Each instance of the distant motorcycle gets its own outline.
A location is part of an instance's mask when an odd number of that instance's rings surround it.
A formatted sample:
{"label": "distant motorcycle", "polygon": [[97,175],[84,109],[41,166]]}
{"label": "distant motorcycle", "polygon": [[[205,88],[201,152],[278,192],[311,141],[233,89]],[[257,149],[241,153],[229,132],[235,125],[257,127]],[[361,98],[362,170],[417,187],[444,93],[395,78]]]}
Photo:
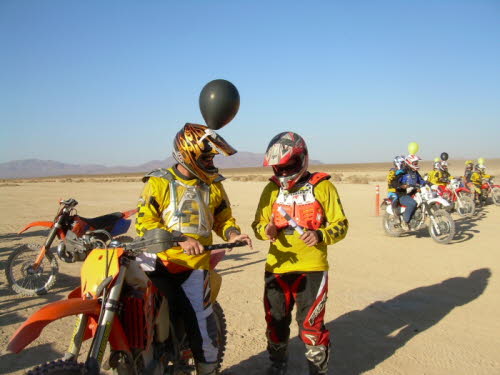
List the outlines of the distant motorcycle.
{"label": "distant motorcycle", "polygon": [[437,194],[449,202],[450,204],[446,209],[450,212],[454,211],[458,213],[461,217],[469,217],[474,215],[475,211],[475,203],[471,196],[471,192],[467,187],[460,186],[460,182],[456,179],[452,179],[447,186],[441,189],[437,187],[434,189],[435,184],[431,189],[435,190]]}
{"label": "distant motorcycle", "polygon": [[[135,260],[143,252],[156,253],[172,247],[184,239],[173,237],[171,233],[161,229],[154,229],[147,232],[146,236],[129,243],[121,243],[115,240],[108,244],[98,238],[104,231],[91,232],[78,239],[69,241],[82,251],[88,253],[81,270],[81,286],[70,293],[67,299],[51,303],[34,313],[22,324],[9,341],[7,349],[14,353],[18,353],[39,336],[47,324],[72,315],[78,316],[74,332],[68,332],[69,347],[63,359],[43,364],[28,372],[29,375],[98,375],[104,366],[119,375],[146,374],[196,375],[196,366],[184,326],[190,323],[174,313],[175,309],[168,308],[176,301],[169,301],[149,280]],[[223,310],[216,301],[222,280],[214,268],[222,254],[211,253],[210,294],[206,296],[212,301],[219,352],[218,359],[219,368],[225,351],[227,333]],[[247,245],[241,242],[205,246],[205,250],[223,249]],[[110,349],[109,359],[104,362],[104,352],[108,345]],[[89,351],[82,356],[83,362],[79,362],[79,353]],[[90,340],[90,346],[81,346],[85,340]]]}
{"label": "distant motorcycle", "polygon": [[500,206],[500,185],[498,185],[494,184],[494,178],[492,177],[487,179],[483,179],[483,183],[481,187],[482,194],[482,198],[483,202],[481,202],[483,205],[487,203],[489,197],[491,197],[492,201],[495,205]]}
{"label": "distant motorcycle", "polygon": [[31,244],[25,244],[15,249],[8,259],[5,271],[9,286],[16,293],[29,296],[46,294],[55,284],[59,268],[57,259],[50,249],[56,237],[61,241],[57,248],[57,254],[60,259],[69,263],[85,260],[86,253],[79,252],[71,246],[67,246],[67,239],[74,239],[80,237],[88,230],[105,229],[115,236],[125,234],[129,229],[131,222],[128,218],[136,213],[136,209],[123,212],[117,212],[93,218],[85,218],[78,215],[75,208],[78,203],[74,198],[59,201],[59,208],[53,221],[39,221],[30,223],[18,233],[21,234],[32,227],[42,227],[51,228],[43,245]]}
{"label": "distant motorcycle", "polygon": [[[455,223],[449,212],[443,209],[451,205],[446,200],[439,196],[435,196],[430,187],[426,185],[416,190],[412,197],[416,201],[417,205],[415,212],[410,222],[411,230],[407,231],[415,231],[421,229],[428,221],[428,231],[433,240],[442,244],[447,244],[452,240],[455,234]],[[402,214],[406,209],[405,205],[393,204],[392,199],[386,198],[382,201],[383,219],[383,227],[385,231],[389,236],[398,237],[406,231],[402,228],[401,224],[403,220]]]}

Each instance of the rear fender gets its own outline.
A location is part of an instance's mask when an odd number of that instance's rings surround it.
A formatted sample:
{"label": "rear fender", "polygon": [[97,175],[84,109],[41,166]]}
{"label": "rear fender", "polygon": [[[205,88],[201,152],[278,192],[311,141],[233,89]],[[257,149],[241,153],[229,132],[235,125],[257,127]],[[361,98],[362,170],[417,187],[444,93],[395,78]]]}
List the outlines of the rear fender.
{"label": "rear fender", "polygon": [[463,187],[459,187],[461,188],[456,189],[456,192],[457,194],[461,192],[471,193],[471,191],[467,188]]}
{"label": "rear fender", "polygon": [[437,203],[445,207],[451,206],[450,205],[450,203],[448,201],[441,197],[438,197],[431,199],[426,202],[430,205],[432,205]]}
{"label": "rear fender", "polygon": [[19,232],[17,233],[20,234],[33,227],[40,226],[44,227],[51,228],[54,226],[54,222],[44,221],[36,221],[38,222],[33,222],[29,224]]}
{"label": "rear fender", "polygon": [[134,210],[130,210],[123,212],[122,211],[123,218],[127,219],[128,218],[131,216],[132,216],[137,213],[138,209],[132,209]]}

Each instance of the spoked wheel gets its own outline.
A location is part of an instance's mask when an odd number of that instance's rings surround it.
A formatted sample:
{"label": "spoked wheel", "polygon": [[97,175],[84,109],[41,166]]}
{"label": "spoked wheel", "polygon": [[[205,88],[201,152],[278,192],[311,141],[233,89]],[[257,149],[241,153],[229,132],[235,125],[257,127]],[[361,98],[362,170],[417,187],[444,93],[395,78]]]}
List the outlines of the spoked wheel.
{"label": "spoked wheel", "polygon": [[442,209],[433,210],[432,215],[429,219],[429,224],[428,228],[430,236],[437,242],[443,244],[449,243],[453,238],[455,234],[455,223],[451,216],[447,211]]}
{"label": "spoked wheel", "polygon": [[84,364],[75,362],[71,360],[57,360],[38,366],[31,370],[27,372],[27,375],[82,375],[86,373]]}
{"label": "spoked wheel", "polygon": [[40,252],[41,246],[34,244],[27,244],[19,247],[9,256],[5,270],[8,282],[13,291],[19,294],[29,296],[41,295],[46,294],[51,287],[55,284],[58,271],[58,264],[57,260],[50,251],[46,252],[45,256],[39,266],[35,267],[34,263],[37,257]]}
{"label": "spoked wheel", "polygon": [[383,218],[382,224],[386,234],[392,237],[400,237],[402,233],[402,229],[401,229],[399,220],[393,215],[389,214],[390,213],[385,212]]}
{"label": "spoked wheel", "polygon": [[460,199],[460,203],[459,200],[455,201],[455,209],[458,214],[462,217],[469,217],[474,215],[475,209],[475,205],[474,200],[467,196],[461,196]]}
{"label": "spoked wheel", "polygon": [[500,188],[497,187],[492,189],[491,197],[494,204],[498,206],[500,206]]}

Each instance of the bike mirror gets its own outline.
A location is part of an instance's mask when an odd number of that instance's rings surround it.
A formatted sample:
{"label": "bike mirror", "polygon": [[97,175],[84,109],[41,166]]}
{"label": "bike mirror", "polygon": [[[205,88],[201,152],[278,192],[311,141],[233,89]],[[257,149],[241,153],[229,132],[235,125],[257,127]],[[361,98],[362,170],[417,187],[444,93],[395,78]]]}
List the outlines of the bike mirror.
{"label": "bike mirror", "polygon": [[218,79],[210,82],[205,85],[200,94],[199,101],[199,106],[203,117],[208,127],[213,130],[218,130],[230,122],[235,116],[239,110],[240,100],[239,92],[231,82],[222,79]]}
{"label": "bike mirror", "polygon": [[440,158],[441,156],[441,160],[446,161],[447,161],[449,156],[448,157],[448,153],[444,152],[442,154],[441,152]]}

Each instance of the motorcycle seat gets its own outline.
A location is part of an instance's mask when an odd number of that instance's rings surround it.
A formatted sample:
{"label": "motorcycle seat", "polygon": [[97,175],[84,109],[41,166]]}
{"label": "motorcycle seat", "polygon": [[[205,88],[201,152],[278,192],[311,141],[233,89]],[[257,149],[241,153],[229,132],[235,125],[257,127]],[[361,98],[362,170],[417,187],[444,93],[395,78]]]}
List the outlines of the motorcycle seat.
{"label": "motorcycle seat", "polygon": [[121,212],[117,212],[109,214],[93,218],[85,218],[80,216],[80,219],[87,223],[90,226],[95,229],[109,229],[120,220],[123,216]]}

